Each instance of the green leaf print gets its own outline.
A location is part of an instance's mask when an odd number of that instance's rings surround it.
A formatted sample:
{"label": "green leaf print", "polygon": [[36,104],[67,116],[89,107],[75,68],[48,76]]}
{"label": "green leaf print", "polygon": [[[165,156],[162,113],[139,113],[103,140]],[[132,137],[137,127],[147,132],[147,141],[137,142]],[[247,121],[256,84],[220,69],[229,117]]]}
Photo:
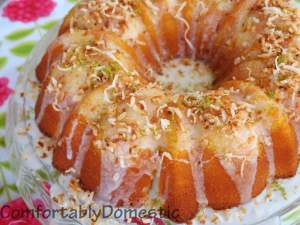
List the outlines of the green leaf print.
{"label": "green leaf print", "polygon": [[18,193],[19,192],[17,187],[16,184],[10,184],[6,186],[8,187],[7,188],[12,191],[16,193]]}
{"label": "green leaf print", "polygon": [[41,28],[46,29],[44,30],[49,30],[50,29],[54,26],[60,21],[57,20],[52,20],[48,22],[42,25],[41,24]]}
{"label": "green leaf print", "polygon": [[0,186],[1,191],[0,189],[1,194],[0,195],[4,195],[5,194],[7,199],[10,200],[12,199],[11,196],[9,185],[5,176],[4,171],[2,167],[0,167],[0,180],[3,186],[1,188]]}
{"label": "green leaf print", "polygon": [[8,60],[7,61],[7,57],[0,57],[0,69],[1,69],[6,65]]}
{"label": "green leaf print", "polygon": [[50,179],[49,178],[47,173],[41,169],[37,170],[36,172],[38,175],[39,176],[43,179],[46,180]]}
{"label": "green leaf print", "polygon": [[4,137],[0,137],[0,147],[6,147],[5,138]]}
{"label": "green leaf print", "polygon": [[5,188],[4,187],[0,187],[0,196],[2,196],[5,190]]}
{"label": "green leaf print", "polygon": [[24,42],[20,44],[19,44],[11,49],[12,54],[14,54],[16,56],[23,57],[27,57],[30,53],[34,47],[36,43],[36,41],[26,41],[28,42]]}
{"label": "green leaf print", "polygon": [[28,29],[23,29],[15,31],[11,33],[4,37],[6,38],[6,39],[10,41],[14,41],[22,39],[31,34],[34,32],[34,28],[30,28]]}
{"label": "green leaf print", "polygon": [[0,162],[0,167],[7,170],[10,170],[11,166],[9,162],[7,161],[4,161]]}
{"label": "green leaf print", "polygon": [[4,128],[6,123],[6,114],[2,112],[1,114],[0,112],[0,128]]}

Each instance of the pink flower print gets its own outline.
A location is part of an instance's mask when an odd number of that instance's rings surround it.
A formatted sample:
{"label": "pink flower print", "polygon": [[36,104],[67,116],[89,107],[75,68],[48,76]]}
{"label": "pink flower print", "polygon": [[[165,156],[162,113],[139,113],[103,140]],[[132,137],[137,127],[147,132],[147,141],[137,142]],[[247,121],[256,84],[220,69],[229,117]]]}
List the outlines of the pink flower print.
{"label": "pink flower print", "polygon": [[22,198],[18,198],[18,199],[12,201],[2,206],[1,211],[2,212],[0,216],[0,224],[6,225],[4,224],[25,225],[42,225],[37,221],[39,220],[35,219],[33,215],[29,213],[24,215],[22,215],[23,213],[21,212],[26,212],[28,208]]}
{"label": "pink flower print", "polygon": [[35,21],[39,19],[40,17],[44,17],[49,16],[51,12],[52,12],[56,5],[56,3],[52,0],[10,0],[3,10],[3,16],[8,18],[12,21],[18,21],[26,23]]}
{"label": "pink flower print", "polygon": [[12,94],[13,90],[8,87],[9,80],[7,79],[9,78],[4,77],[0,77],[0,106],[2,106],[10,95]]}

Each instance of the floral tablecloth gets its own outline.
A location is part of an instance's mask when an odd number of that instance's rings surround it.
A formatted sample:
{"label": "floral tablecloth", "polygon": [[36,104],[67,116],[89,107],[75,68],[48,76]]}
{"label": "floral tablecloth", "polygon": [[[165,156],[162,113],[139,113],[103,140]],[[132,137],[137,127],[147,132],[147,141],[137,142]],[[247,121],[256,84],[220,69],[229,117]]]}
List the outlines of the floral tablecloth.
{"label": "floral tablecloth", "polygon": [[[14,87],[20,71],[25,60],[35,45],[45,33],[59,21],[78,0],[10,0],[0,5],[0,206],[8,202],[14,208],[27,208],[24,203],[18,196],[18,192],[12,172],[9,157],[9,153],[6,147],[4,138],[5,134],[6,113],[9,97],[14,91]],[[39,224],[34,218],[21,219],[21,220],[14,222],[0,220],[0,225],[11,224]],[[296,0],[299,4],[300,0]]]}
{"label": "floral tablecloth", "polygon": [[[0,205],[1,205],[18,197],[18,191],[11,170],[11,166],[9,160],[9,153],[6,147],[4,138],[5,134],[6,113],[9,97],[14,91],[14,87],[20,71],[25,60],[35,45],[45,33],[63,17],[76,2],[76,0],[8,0],[0,6]],[[26,207],[21,200],[14,200],[11,204],[18,208],[22,208]],[[15,224],[38,224],[36,223],[28,223],[23,221]],[[1,220],[0,223],[2,225],[9,224]]]}

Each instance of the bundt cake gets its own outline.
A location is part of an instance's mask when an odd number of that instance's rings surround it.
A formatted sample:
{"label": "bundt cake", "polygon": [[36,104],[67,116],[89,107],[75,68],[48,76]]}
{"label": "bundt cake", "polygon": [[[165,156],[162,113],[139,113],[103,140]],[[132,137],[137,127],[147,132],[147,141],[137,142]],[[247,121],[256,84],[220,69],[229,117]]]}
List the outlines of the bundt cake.
{"label": "bundt cake", "polygon": [[[299,117],[300,59],[299,44],[300,18],[291,1],[283,0],[121,0],[85,0],[77,4],[64,19],[57,38],[50,46],[36,69],[37,78],[41,87],[35,110],[37,123],[41,131],[56,142],[53,154],[53,166],[62,173],[68,173],[71,169],[84,190],[95,192],[97,199],[117,206],[140,207],[148,200],[150,194],[161,201],[161,207],[178,212],[168,217],[175,222],[186,222],[193,219],[201,207],[206,206],[216,209],[224,209],[245,203],[262,192],[270,180],[277,178],[287,178],[295,175],[298,165]],[[195,67],[198,71],[195,76]]]}

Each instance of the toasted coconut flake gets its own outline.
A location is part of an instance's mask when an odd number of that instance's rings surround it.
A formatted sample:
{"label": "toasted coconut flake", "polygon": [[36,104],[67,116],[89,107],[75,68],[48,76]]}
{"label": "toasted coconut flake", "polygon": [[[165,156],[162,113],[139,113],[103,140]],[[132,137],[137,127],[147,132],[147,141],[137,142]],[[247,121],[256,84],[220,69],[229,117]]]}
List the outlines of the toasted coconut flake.
{"label": "toasted coconut flake", "polygon": [[170,121],[166,119],[162,119],[160,120],[161,126],[161,127],[164,131],[165,130],[169,127],[170,123]]}

